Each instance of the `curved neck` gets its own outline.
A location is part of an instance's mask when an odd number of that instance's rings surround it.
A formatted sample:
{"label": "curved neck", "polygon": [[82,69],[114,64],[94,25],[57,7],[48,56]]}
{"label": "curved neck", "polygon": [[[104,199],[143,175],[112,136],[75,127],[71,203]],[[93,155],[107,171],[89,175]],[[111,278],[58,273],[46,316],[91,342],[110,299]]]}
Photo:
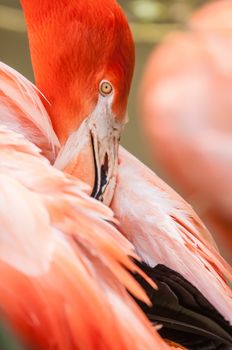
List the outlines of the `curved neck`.
{"label": "curved neck", "polygon": [[46,108],[49,114],[55,131],[61,143],[65,142],[71,132],[78,127],[78,122],[76,112],[80,110],[78,103],[79,100],[73,91],[72,85],[75,85],[76,60],[71,52],[78,49],[74,48],[75,42],[70,29],[71,22],[70,17],[73,5],[73,1],[67,0],[21,0],[22,5],[26,21],[32,62],[36,84],[39,89],[45,96],[49,103],[43,101]]}
{"label": "curved neck", "polygon": [[33,68],[37,86],[51,104],[44,104],[50,116],[55,131],[61,143],[65,143],[70,134],[78,128],[85,118],[89,116],[97,102],[99,82],[109,77],[118,83],[118,102],[114,105],[123,106],[124,111],[128,95],[133,71],[134,59],[134,47],[132,38],[126,18],[115,0],[21,0],[26,20]]}

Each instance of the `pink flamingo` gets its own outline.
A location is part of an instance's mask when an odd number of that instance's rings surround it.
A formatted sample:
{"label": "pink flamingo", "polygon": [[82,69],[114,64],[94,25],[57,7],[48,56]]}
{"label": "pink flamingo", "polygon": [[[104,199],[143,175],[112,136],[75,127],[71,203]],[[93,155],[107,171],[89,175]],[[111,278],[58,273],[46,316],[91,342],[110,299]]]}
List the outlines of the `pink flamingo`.
{"label": "pink flamingo", "polygon": [[[94,210],[106,210],[97,206],[96,202],[80,201],[79,210],[85,216],[81,222],[86,230],[80,235],[83,240],[79,245],[79,233],[73,236],[73,231],[79,228],[71,199],[63,201],[60,207],[55,193],[48,197],[47,192],[55,179],[54,175],[44,179],[39,168],[34,170],[34,163],[28,160],[26,169],[14,165],[14,158],[21,149],[16,133],[23,134],[27,144],[33,144],[41,149],[41,163],[46,156],[51,164],[72,176],[71,178],[46,163],[51,172],[56,172],[58,177],[75,182],[74,177],[84,181],[89,187],[84,191],[111,206],[118,221],[121,232],[131,241],[137,254],[142,258],[136,277],[146,290],[154,305],[151,309],[139,302],[153,323],[160,322],[164,325],[160,332],[163,337],[194,348],[208,344],[225,347],[231,344],[232,304],[231,293],[224,276],[231,280],[231,269],[219,254],[209,233],[189,205],[154,174],[125,150],[118,148],[120,134],[126,121],[127,102],[134,65],[134,46],[128,24],[115,0],[87,0],[83,1],[51,0],[22,0],[28,30],[31,53],[37,88],[16,72],[2,64],[0,86],[2,124],[13,132],[13,157],[6,167],[19,177],[20,182],[29,181],[26,187],[36,192],[40,180],[45,187],[39,186],[39,204],[44,198],[51,222],[64,230],[61,241],[67,236],[68,242],[74,250],[92,277],[99,277],[95,287],[102,287],[106,295],[98,293],[102,303],[109,298],[120,315],[122,324],[126,327],[130,326],[129,316],[123,320],[123,310],[120,298],[112,298],[110,287],[116,283],[132,292],[137,299],[147,300],[122,267],[114,284],[108,274],[109,262],[104,256],[108,254],[115,269],[111,271],[114,276],[121,263],[132,271],[136,269],[134,265],[130,265],[126,255],[134,255],[132,251],[125,250],[129,241],[124,241],[118,232],[108,231],[109,225],[100,231],[92,230],[98,217]],[[14,322],[15,327],[34,340],[39,336],[38,347],[44,340],[37,332],[38,314],[28,326],[27,320],[20,321],[13,305],[9,292],[15,279],[5,280],[4,284],[8,287],[0,303],[5,305],[5,298],[9,298],[4,310]],[[127,295],[131,309],[135,308],[140,323],[130,331],[139,333],[140,343],[132,345],[143,349],[142,340],[147,341],[147,347],[156,341],[161,348],[165,346],[155,332],[150,339],[150,327]],[[103,240],[107,236],[119,237],[122,259],[118,260],[112,244],[106,238],[107,252],[92,248],[91,240],[99,247],[98,235]],[[102,327],[108,327],[105,321],[98,331],[87,328],[84,338],[90,348],[98,337]],[[70,329],[52,345],[61,344],[64,337],[71,347],[80,346],[77,338],[74,346],[70,341]],[[67,286],[68,297],[76,301],[75,290],[75,281],[72,274],[72,284]],[[146,273],[140,278],[141,268],[156,282],[159,288],[158,293],[146,280]],[[52,308],[59,304],[60,298],[48,290],[49,300]],[[70,306],[70,326],[74,338],[76,320]],[[81,318],[89,326],[89,312],[82,313],[77,324],[82,327]],[[98,308],[98,303],[87,298],[94,313]],[[105,277],[94,270],[101,266],[107,269]],[[89,220],[87,213],[88,203],[93,203],[93,209],[89,215],[94,221]],[[62,310],[57,312],[59,325],[64,323]],[[114,347],[104,338],[101,344],[106,348]],[[125,334],[128,344],[132,346],[130,333]],[[54,341],[50,333],[45,337],[46,342]],[[6,264],[11,264],[17,261],[14,256]],[[54,191],[63,188],[62,184],[58,184]],[[62,259],[56,261],[62,269]],[[48,328],[42,321],[43,332]],[[78,255],[81,248],[85,256]],[[19,225],[14,220],[14,230]],[[56,322],[52,329],[59,329]],[[125,348],[116,342],[117,348]],[[19,307],[23,316],[25,309]],[[29,237],[25,236],[25,247]],[[52,311],[48,316],[53,320]],[[39,303],[37,311],[42,311]],[[108,320],[98,316],[98,320]],[[32,172],[34,180],[29,179]],[[43,290],[39,296],[44,298]],[[79,301],[76,310],[83,301]]]}
{"label": "pink flamingo", "polygon": [[205,6],[195,13],[189,24],[190,31],[186,33],[178,33],[174,34],[154,52],[147,66],[144,78],[142,98],[143,112],[147,132],[150,136],[157,158],[173,182],[195,206],[201,216],[214,234],[219,244],[230,261],[232,257],[232,246],[231,223],[232,203],[231,198],[232,188],[230,179],[232,171],[231,165],[230,138],[232,127],[231,119],[232,107],[230,93],[232,82],[232,53],[231,18],[232,4],[230,0],[214,2]]}

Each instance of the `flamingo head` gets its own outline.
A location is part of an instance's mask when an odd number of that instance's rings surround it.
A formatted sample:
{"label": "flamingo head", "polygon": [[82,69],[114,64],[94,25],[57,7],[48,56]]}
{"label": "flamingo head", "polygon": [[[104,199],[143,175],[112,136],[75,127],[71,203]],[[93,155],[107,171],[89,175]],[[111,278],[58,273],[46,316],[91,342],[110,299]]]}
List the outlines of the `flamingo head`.
{"label": "flamingo head", "polygon": [[116,181],[117,159],[119,141],[121,132],[126,121],[127,102],[134,68],[134,44],[128,23],[121,9],[115,0],[21,0],[27,24],[34,73],[37,85],[49,102],[45,104],[62,147],[55,164],[58,167],[80,178],[90,185],[93,197],[101,200],[108,204],[112,198]]}

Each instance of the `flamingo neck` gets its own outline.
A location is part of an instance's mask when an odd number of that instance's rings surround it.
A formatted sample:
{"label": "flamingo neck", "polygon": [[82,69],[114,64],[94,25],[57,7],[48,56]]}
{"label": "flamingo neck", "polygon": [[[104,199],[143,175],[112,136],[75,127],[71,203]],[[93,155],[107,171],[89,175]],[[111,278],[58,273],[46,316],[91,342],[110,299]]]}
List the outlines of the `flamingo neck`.
{"label": "flamingo neck", "polygon": [[115,0],[77,0],[73,1],[67,0],[21,0],[26,20],[32,61],[37,88],[38,87],[50,103],[44,103],[49,114],[55,131],[61,143],[65,143],[68,138],[95,109],[98,99],[99,82],[109,77],[113,80],[114,86],[118,85],[115,107],[120,115],[124,115],[133,71],[134,59],[134,46],[126,18]]}
{"label": "flamingo neck", "polygon": [[79,117],[88,115],[90,96],[86,99],[84,103],[80,96],[81,86],[85,76],[78,74],[78,80],[76,75],[80,70],[78,58],[80,49],[76,46],[80,39],[74,24],[75,20],[73,2],[66,0],[21,0],[22,5],[26,21],[32,62],[36,84],[39,89],[45,96],[49,103],[43,101],[52,121],[53,127],[61,143],[65,143],[71,133],[79,127],[83,118]]}

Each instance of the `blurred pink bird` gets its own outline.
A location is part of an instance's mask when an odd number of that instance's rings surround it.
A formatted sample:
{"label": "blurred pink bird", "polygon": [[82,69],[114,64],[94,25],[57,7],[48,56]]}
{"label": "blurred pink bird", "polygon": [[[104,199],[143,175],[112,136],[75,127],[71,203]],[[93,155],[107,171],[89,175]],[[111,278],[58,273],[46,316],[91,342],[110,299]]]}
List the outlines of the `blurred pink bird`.
{"label": "blurred pink bird", "polygon": [[153,153],[171,181],[185,196],[194,206],[212,232],[229,261],[232,261],[232,184],[231,180],[232,170],[232,143],[231,139],[232,127],[232,101],[231,97],[232,79],[232,0],[225,0],[211,3],[205,6],[194,14],[189,24],[189,32],[172,34],[166,41],[155,50],[150,59],[145,71],[141,94],[142,116],[147,134],[151,140]]}
{"label": "blurred pink bird", "polygon": [[[37,341],[38,347],[48,343],[50,347],[93,349],[95,342],[105,348],[144,348],[164,349],[168,346],[151,330],[150,326],[126,293],[125,300],[119,296],[124,295],[126,287],[137,299],[147,300],[140,288],[121,266],[136,272],[135,276],[145,289],[153,304],[151,308],[139,302],[151,321],[165,325],[160,331],[163,337],[193,349],[211,345],[225,349],[232,344],[232,294],[225,279],[232,280],[232,270],[218,253],[211,235],[188,204],[146,167],[122,148],[117,149],[120,135],[126,121],[127,102],[134,65],[134,46],[125,16],[114,0],[91,1],[41,0],[22,0],[27,24],[33,65],[37,88],[19,74],[4,64],[0,65],[0,101],[3,142],[2,153],[8,157],[2,169],[10,178],[5,184],[7,202],[3,207],[0,219],[6,227],[5,233],[20,241],[19,246],[7,241],[0,257],[6,266],[3,283],[6,287],[0,297],[0,304],[17,329],[31,341]],[[130,242],[142,260],[138,264],[159,287],[158,291],[140,276],[141,272],[126,256],[136,257],[130,243],[104,221],[113,221],[111,212],[86,196],[73,176],[86,182],[85,192],[111,206],[117,219],[115,223]],[[33,223],[30,232],[21,230],[17,219],[22,217],[25,228],[31,209],[39,223],[40,213],[54,229],[50,235],[51,240],[43,238],[42,230],[36,231],[40,224]],[[57,247],[58,252],[52,260],[48,242],[56,248],[57,239],[65,250],[64,260],[75,257],[91,277],[91,281],[80,280],[69,259],[63,268],[62,248]],[[49,275],[39,275],[35,286],[29,267],[34,255],[43,268],[49,268]],[[35,203],[21,213],[21,204],[15,207],[13,217],[6,209],[19,199],[28,207],[27,190]],[[12,302],[12,289],[21,297],[28,286],[28,304]],[[98,289],[97,294],[94,298],[83,289],[82,284]],[[46,303],[49,312],[44,315],[40,300]],[[17,273],[8,272],[20,268],[20,284],[15,277]],[[68,326],[61,335],[59,330],[68,320]],[[80,315],[75,315],[83,301],[83,309]],[[43,253],[49,258],[43,267]],[[135,319],[130,323],[131,312],[135,312]],[[67,189],[62,186],[68,181],[72,181]],[[112,324],[108,320],[109,313],[113,314]],[[29,157],[21,163],[24,152]],[[45,170],[41,169],[40,163],[47,165]],[[99,306],[103,314],[96,314]],[[113,333],[114,338],[110,345],[109,340]],[[42,150],[40,156],[35,146]],[[38,268],[31,263],[31,270]],[[8,190],[12,196],[8,200]],[[135,336],[132,344],[132,332]]]}

